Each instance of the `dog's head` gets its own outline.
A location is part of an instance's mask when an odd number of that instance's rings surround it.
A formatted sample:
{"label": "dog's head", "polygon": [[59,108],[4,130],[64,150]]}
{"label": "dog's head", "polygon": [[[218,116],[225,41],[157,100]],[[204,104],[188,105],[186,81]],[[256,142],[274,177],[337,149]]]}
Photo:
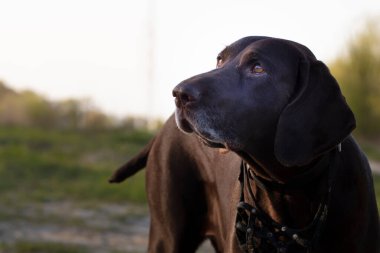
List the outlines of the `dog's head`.
{"label": "dog's head", "polygon": [[272,151],[279,162],[286,166],[299,166],[307,164],[323,153],[334,147],[348,136],[355,126],[354,116],[346,103],[337,83],[325,65],[316,59],[309,49],[297,43],[280,39],[264,37],[247,37],[237,41],[224,49],[217,57],[217,68],[208,72],[190,78],[177,85],[172,92],[176,103],[176,119],[178,127],[185,132],[190,133],[194,132],[208,145],[214,147],[223,147],[238,152],[246,152],[253,156],[260,149]]}

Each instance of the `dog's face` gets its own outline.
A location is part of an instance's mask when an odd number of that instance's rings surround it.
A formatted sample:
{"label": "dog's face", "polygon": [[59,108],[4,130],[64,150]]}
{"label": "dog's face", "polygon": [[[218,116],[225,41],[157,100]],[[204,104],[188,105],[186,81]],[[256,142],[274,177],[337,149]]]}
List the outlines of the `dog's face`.
{"label": "dog's face", "polygon": [[207,73],[196,76],[184,81],[174,89],[177,107],[176,112],[176,118],[179,128],[186,132],[194,131],[203,139],[211,145],[221,145],[233,150],[245,148],[249,142],[259,139],[266,135],[269,129],[276,125],[278,117],[290,98],[296,84],[297,67],[300,56],[294,49],[280,40],[264,39],[256,41],[252,38],[253,42],[247,44],[235,43],[224,49],[217,57],[217,69]]}
{"label": "dog's face", "polygon": [[[336,113],[344,112],[351,118],[350,112],[334,80],[323,65],[314,70],[312,66],[316,60],[313,54],[305,47],[297,43],[279,39],[260,37],[246,37],[225,48],[217,57],[217,68],[209,72],[192,77],[182,82],[173,89],[176,105],[176,121],[179,128],[188,133],[194,132],[208,145],[214,147],[222,147],[235,151],[242,151],[252,153],[257,149],[266,145],[272,147],[277,157],[283,164],[288,166],[297,165],[310,161],[313,157],[304,157],[300,158],[292,157],[294,153],[284,149],[294,148],[292,142],[285,135],[294,135],[290,138],[302,139],[302,134],[309,135],[318,134],[312,129],[307,129],[311,115],[306,114],[316,112],[315,118],[320,116],[319,109],[323,115],[327,102],[332,102],[331,106],[335,106],[338,99],[339,108]],[[314,101],[309,112],[301,107],[310,107],[310,101],[305,101],[305,105],[301,105],[291,108],[290,104],[296,104],[306,96],[310,96],[309,92],[304,92],[311,83],[310,78],[315,78],[311,72],[322,71],[327,73],[319,73],[329,77],[322,77],[324,83],[329,83],[330,87],[323,91],[324,88],[313,87],[310,99]],[[315,156],[329,148],[331,139],[327,145],[320,140],[313,140],[308,148],[309,156]],[[342,141],[342,136],[338,133],[332,143]],[[310,120],[316,123],[324,118]],[[319,83],[311,85],[325,86]],[[344,134],[344,138],[348,135],[346,130]],[[292,127],[288,125],[294,124],[299,125]],[[284,115],[290,110],[290,115]],[[352,130],[352,124],[348,127]]]}

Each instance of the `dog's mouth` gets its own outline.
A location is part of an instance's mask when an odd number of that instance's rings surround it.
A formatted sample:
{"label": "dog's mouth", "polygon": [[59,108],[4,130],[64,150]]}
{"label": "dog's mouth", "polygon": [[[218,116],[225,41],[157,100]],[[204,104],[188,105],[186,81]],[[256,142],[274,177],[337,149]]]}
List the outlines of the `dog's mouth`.
{"label": "dog's mouth", "polygon": [[208,139],[207,139],[201,135],[197,134],[198,138],[200,139],[203,144],[209,147],[214,148],[227,149],[226,145],[218,142],[214,142]]}
{"label": "dog's mouth", "polygon": [[184,110],[182,109],[177,108],[175,112],[175,120],[178,128],[185,133],[187,133],[189,134],[194,132],[194,128],[193,127],[190,123],[186,118],[184,114],[185,114]]}
{"label": "dog's mouth", "polygon": [[227,148],[226,144],[215,140],[214,139],[211,135],[195,126],[185,117],[184,112],[183,110],[177,109],[175,113],[175,117],[176,123],[179,129],[185,133],[189,134],[194,133],[204,145],[205,145],[212,148],[218,148],[227,149]]}

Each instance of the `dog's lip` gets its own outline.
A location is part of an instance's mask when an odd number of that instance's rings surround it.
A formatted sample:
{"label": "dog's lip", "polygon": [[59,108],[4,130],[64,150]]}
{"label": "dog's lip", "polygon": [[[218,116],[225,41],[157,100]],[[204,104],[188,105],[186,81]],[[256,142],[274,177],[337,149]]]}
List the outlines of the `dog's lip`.
{"label": "dog's lip", "polygon": [[193,133],[194,131],[191,125],[186,119],[183,118],[179,120],[179,124],[178,125],[180,129],[186,133]]}
{"label": "dog's lip", "polygon": [[196,133],[199,138],[203,144],[204,144],[209,147],[214,148],[220,148],[227,149],[226,145],[223,144],[218,142],[215,142],[206,138],[203,136],[197,133]]}
{"label": "dog's lip", "polygon": [[219,148],[228,149],[227,145],[223,143],[215,141],[210,137],[208,137],[201,133],[196,127],[192,125],[191,121],[188,120],[185,114],[185,111],[181,108],[177,108],[175,113],[175,117],[178,128],[185,133],[189,134],[192,133],[196,134],[196,135],[204,145],[205,145],[212,148]]}
{"label": "dog's lip", "polygon": [[194,132],[193,128],[189,121],[185,117],[183,109],[179,108],[177,108],[175,112],[175,117],[176,123],[178,128],[185,133],[190,133]]}

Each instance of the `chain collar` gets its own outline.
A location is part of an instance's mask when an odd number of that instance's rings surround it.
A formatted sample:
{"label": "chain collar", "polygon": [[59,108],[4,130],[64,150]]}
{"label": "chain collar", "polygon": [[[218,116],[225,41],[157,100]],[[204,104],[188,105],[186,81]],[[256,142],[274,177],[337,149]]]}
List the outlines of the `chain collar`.
{"label": "chain collar", "polygon": [[[240,202],[237,207],[236,228],[236,234],[240,248],[246,253],[285,253],[292,249],[297,249],[301,252],[311,252],[320,235],[328,213],[331,194],[337,166],[336,162],[338,155],[337,151],[342,152],[339,145],[338,149],[330,152],[328,156],[327,163],[319,163],[314,167],[326,166],[329,171],[328,188],[321,201],[312,221],[306,227],[299,229],[289,227],[284,224],[280,224],[275,221],[260,208],[251,187],[250,179],[253,179],[258,186],[266,191],[270,190],[266,183],[251,174],[245,161],[241,163],[241,170],[239,180],[241,183],[241,195]],[[253,206],[245,201],[244,192],[246,186],[250,196],[253,201]]]}

